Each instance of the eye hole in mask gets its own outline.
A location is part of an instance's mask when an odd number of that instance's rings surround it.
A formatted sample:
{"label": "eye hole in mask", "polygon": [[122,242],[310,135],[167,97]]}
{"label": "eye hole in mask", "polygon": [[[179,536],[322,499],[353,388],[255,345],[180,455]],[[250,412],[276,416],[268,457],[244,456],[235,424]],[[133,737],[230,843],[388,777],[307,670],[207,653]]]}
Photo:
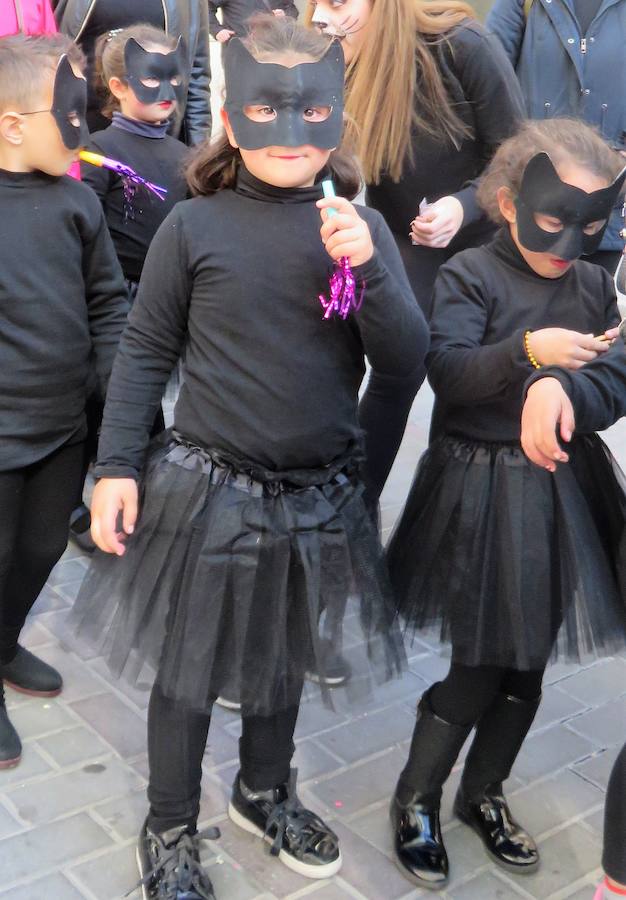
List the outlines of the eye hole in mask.
{"label": "eye hole in mask", "polygon": [[[541,213],[533,213],[535,222],[540,229],[548,233],[555,234],[562,232],[565,226],[563,222],[558,218]],[[584,225],[582,229],[585,235],[596,235],[606,224],[608,219],[602,219]]]}
{"label": "eye hole in mask", "polygon": [[[270,122],[276,120],[278,114],[275,108],[271,106],[257,105],[246,105],[243,109],[243,113],[250,121],[259,123]],[[316,106],[302,110],[302,117],[305,122],[312,123],[322,123],[329,119],[333,110],[333,106]]]}

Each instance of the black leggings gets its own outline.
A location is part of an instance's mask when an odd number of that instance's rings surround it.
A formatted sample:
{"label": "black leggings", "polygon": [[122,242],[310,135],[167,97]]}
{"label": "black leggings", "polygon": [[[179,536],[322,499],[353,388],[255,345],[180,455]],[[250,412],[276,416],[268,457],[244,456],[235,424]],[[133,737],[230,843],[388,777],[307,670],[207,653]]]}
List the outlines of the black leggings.
{"label": "black leggings", "polygon": [[467,725],[476,723],[486,711],[500,692],[525,701],[535,700],[540,695],[544,670],[522,671],[485,666],[473,667],[452,663],[448,674],[444,680],[434,685],[430,698],[432,709],[439,717],[452,724]]}
{"label": "black leggings", "polygon": [[[148,794],[150,804],[149,825],[157,834],[184,823],[195,829],[199,811],[201,790],[202,761],[206,745],[210,721],[210,711],[191,710],[164,696],[156,684],[152,691],[148,713],[148,747],[150,772]],[[242,715],[242,735],[239,745],[241,778],[252,791],[268,790],[288,780],[291,761],[294,751],[293,737],[299,708],[295,706],[269,717]]]}
{"label": "black leggings", "polygon": [[28,614],[54,566],[63,553],[67,543],[69,518],[80,480],[83,451],[82,442],[61,448],[48,457],[26,468],[0,472],[0,663],[10,662],[15,656],[19,635]]}
{"label": "black leggings", "polygon": [[609,878],[621,885],[626,885],[626,743],[615,761],[609,781],[606,798],[604,828],[604,846],[602,863],[605,871]]}

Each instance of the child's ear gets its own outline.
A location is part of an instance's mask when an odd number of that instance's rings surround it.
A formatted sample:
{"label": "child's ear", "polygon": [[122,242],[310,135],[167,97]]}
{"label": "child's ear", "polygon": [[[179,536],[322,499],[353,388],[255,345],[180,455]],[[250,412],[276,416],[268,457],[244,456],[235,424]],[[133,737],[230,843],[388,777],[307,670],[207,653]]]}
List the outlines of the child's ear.
{"label": "child's ear", "polygon": [[228,140],[230,144],[233,148],[237,149],[239,145],[236,140],[229,120],[228,113],[223,106],[220,110],[220,117],[226,133]]}
{"label": "child's ear", "polygon": [[111,93],[118,101],[125,98],[129,89],[128,85],[118,77],[115,76],[109,79],[108,86]]}
{"label": "child's ear", "polygon": [[0,134],[2,138],[10,144],[17,147],[21,145],[23,141],[23,137],[24,117],[17,112],[7,111],[0,116]]}
{"label": "child's ear", "polygon": [[514,224],[516,221],[517,211],[515,205],[513,194],[508,187],[503,186],[498,188],[496,196],[501,215],[502,215],[509,224]]}

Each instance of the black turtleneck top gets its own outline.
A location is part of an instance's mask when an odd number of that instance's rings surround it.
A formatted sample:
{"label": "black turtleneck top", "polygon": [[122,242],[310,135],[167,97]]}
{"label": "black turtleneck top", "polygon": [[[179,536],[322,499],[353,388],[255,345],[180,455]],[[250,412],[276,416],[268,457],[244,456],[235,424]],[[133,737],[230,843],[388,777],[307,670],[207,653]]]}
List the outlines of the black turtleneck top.
{"label": "black turtleneck top", "polygon": [[89,149],[129,165],[145,179],[167,190],[164,201],[142,188],[137,188],[131,204],[126,203],[122,178],[108,169],[95,167],[85,163],[81,164],[81,176],[96,192],[102,204],[107,222],[125,278],[138,283],[150,243],[160,225],[177,202],[187,197],[187,187],[183,172],[183,167],[188,151],[184,144],[167,134],[167,123],[156,125],[136,122],[115,112],[113,123],[107,128],[92,135]]}
{"label": "black turtleneck top", "polygon": [[[178,204],[159,230],[149,250],[138,294],[114,366],[105,410],[96,471],[99,476],[136,476],[143,462],[151,424],[170,371],[182,354],[184,379],[174,414],[174,428],[190,441],[204,447],[226,450],[273,470],[322,467],[348,451],[365,434],[367,453],[378,461],[369,478],[377,489],[382,486],[399,444],[411,401],[419,386],[428,339],[427,326],[417,306],[389,230],[377,212],[359,207],[359,213],[369,224],[376,250],[373,259],[353,271],[367,283],[363,307],[346,320],[323,320],[318,295],[327,291],[331,261],[320,240],[321,218],[314,202],[321,197],[321,187],[282,189],[265,184],[240,167],[236,187]],[[358,393],[368,356],[374,371],[358,416]],[[369,442],[385,442],[384,452],[378,444],[371,452]]]}
{"label": "black turtleneck top", "polygon": [[20,468],[39,461],[64,444],[82,439],[86,430],[84,412],[92,352],[103,393],[127,313],[126,288],[98,199],[88,187],[68,176],[57,178],[38,173],[15,173],[0,171],[0,432],[0,472]]}
{"label": "black turtleneck top", "polygon": [[461,252],[441,268],[435,285],[433,314],[431,320],[431,348],[427,360],[428,376],[436,395],[432,437],[445,433],[486,441],[518,441],[520,434],[520,421],[525,382],[534,371],[525,353],[523,339],[525,330],[559,327],[599,335],[620,321],[612,277],[599,266],[578,259],[563,276],[556,279],[543,278],[529,268],[514,243],[507,228],[501,229],[489,245]]}

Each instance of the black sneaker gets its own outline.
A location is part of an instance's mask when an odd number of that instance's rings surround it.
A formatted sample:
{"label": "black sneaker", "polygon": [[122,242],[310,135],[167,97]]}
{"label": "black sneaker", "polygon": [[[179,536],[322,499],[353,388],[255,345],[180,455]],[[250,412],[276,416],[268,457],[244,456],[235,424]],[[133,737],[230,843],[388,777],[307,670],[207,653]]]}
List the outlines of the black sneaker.
{"label": "black sneaker", "polygon": [[228,698],[228,695],[219,695],[215,701],[216,704],[225,709],[231,711],[241,711],[241,703],[237,700]]}
{"label": "black sneaker", "polygon": [[203,839],[216,839],[220,836],[218,828],[210,828],[192,834],[187,826],[173,828],[161,834],[153,833],[145,822],[140,834],[136,854],[143,900],[216,900],[210,879],[200,863],[198,843]]}
{"label": "black sneaker", "polygon": [[0,770],[14,767],[18,765],[21,759],[22,749],[21,741],[14,727],[10,721],[4,704],[0,705]]}
{"label": "black sneaker", "polygon": [[230,819],[237,825],[248,832],[262,837],[271,844],[271,854],[276,856],[290,869],[303,876],[322,879],[335,875],[341,869],[342,861],[337,835],[314,813],[304,808],[298,799],[295,790],[295,777],[270,791],[255,794],[242,787],[239,772],[235,779],[228,811]]}
{"label": "black sneaker", "polygon": [[51,666],[38,658],[18,644],[17,654],[11,662],[0,666],[0,676],[6,685],[21,693],[39,697],[54,697],[61,693],[63,682],[59,672]]}
{"label": "black sneaker", "polygon": [[316,684],[322,684],[328,687],[335,688],[340,687],[347,682],[351,674],[351,670],[349,664],[340,654],[333,650],[331,642],[326,639],[319,640],[320,652],[320,659],[322,672],[317,672],[313,668],[305,672],[305,679]]}

